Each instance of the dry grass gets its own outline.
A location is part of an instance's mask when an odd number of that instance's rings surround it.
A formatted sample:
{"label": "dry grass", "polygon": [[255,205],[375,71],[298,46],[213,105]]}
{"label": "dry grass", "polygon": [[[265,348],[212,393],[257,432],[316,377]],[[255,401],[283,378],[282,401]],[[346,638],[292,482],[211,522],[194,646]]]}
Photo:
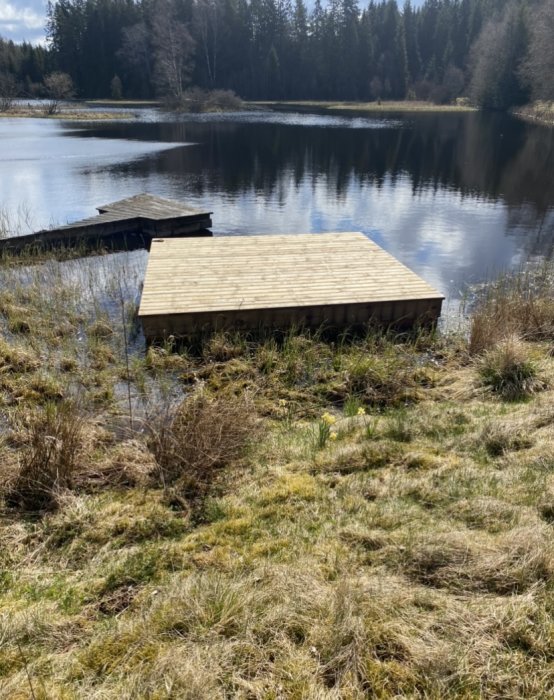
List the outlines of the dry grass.
{"label": "dry grass", "polygon": [[[134,336],[132,269],[119,280],[131,288],[122,302],[114,270],[42,261],[30,269],[0,265],[0,403],[5,420],[0,449],[2,480],[18,510],[3,499],[0,514],[0,698],[38,697],[97,700],[143,698],[315,698],[326,700],[368,698],[549,698],[553,697],[554,483],[553,358],[548,351],[548,312],[541,311],[541,323],[518,320],[516,342],[503,332],[482,337],[474,364],[467,362],[469,348],[460,339],[368,337],[332,340],[296,331],[279,338],[215,335],[196,348],[152,347],[147,351]],[[498,401],[508,381],[528,396],[525,402]],[[7,324],[25,309],[29,332],[12,332]],[[500,393],[482,388],[484,365],[492,371]],[[317,443],[318,428],[325,414],[330,434]],[[517,302],[509,293],[513,309],[529,309],[529,296]],[[80,412],[68,411],[70,398],[79,395]],[[497,318],[489,295],[488,318]]]}
{"label": "dry grass", "polygon": [[554,276],[550,266],[545,265],[541,268],[532,268],[521,273],[503,277],[487,287],[480,301],[472,312],[470,329],[469,350],[471,354],[479,354],[494,347],[501,341],[513,335],[517,335],[527,341],[551,340],[554,336]]}
{"label": "dry grass", "polygon": [[24,446],[20,456],[19,467],[7,486],[5,497],[7,504],[29,511],[37,511],[52,507],[58,504],[60,493],[71,487],[77,471],[82,444],[83,421],[78,408],[73,402],[63,402],[58,404],[49,403],[44,407],[31,410],[25,417],[20,429],[25,434],[21,440]]}
{"label": "dry grass", "polygon": [[476,111],[476,108],[466,104],[440,105],[429,102],[413,100],[395,101],[385,100],[370,102],[352,102],[320,101],[313,100],[309,101],[258,101],[251,104],[258,105],[272,105],[296,107],[311,107],[319,109],[340,110],[351,110],[369,112],[465,112]]}
{"label": "dry grass", "polygon": [[94,121],[127,120],[135,118],[133,114],[129,112],[124,112],[92,110],[81,108],[64,109],[54,114],[46,114],[42,108],[36,107],[23,108],[16,106],[7,111],[0,112],[0,118],[37,118],[62,119],[65,121]]}

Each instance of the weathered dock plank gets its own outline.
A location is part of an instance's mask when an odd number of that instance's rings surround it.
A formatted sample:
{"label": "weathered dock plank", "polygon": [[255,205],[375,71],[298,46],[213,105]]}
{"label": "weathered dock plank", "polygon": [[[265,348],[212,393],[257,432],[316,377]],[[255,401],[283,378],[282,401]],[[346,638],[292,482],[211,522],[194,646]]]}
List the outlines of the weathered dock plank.
{"label": "weathered dock plank", "polygon": [[78,245],[93,246],[111,245],[109,247],[146,247],[152,238],[158,236],[194,236],[211,235],[208,229],[212,227],[211,212],[195,209],[180,202],[143,193],[109,204],[98,207],[98,215],[52,229],[44,230],[22,236],[12,237],[0,240],[0,252],[18,253],[27,248],[52,248],[60,246],[74,246]]}
{"label": "weathered dock plank", "polygon": [[153,239],[139,312],[146,337],[150,339],[171,335],[178,336],[189,335],[205,328],[274,326],[287,326],[291,324],[343,326],[364,324],[372,320],[407,326],[420,322],[434,323],[440,314],[443,296],[417,275],[361,233],[340,233],[218,237],[209,239]]}

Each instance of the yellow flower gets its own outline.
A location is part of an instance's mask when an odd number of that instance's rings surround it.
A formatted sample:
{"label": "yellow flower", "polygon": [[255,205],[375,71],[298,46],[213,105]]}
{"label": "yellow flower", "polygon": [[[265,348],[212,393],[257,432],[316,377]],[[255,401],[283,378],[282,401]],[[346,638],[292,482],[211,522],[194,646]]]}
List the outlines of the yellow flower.
{"label": "yellow flower", "polygon": [[331,432],[329,436],[329,439],[333,441],[336,441],[338,436],[336,432]]}
{"label": "yellow flower", "polygon": [[286,399],[279,399],[278,404],[280,407],[284,407],[288,404],[287,403]]}
{"label": "yellow flower", "polygon": [[336,424],[336,417],[331,414],[327,412],[326,412],[322,414],[321,419],[325,424],[329,426],[334,424],[335,422]]}
{"label": "yellow flower", "polygon": [[366,411],[365,408],[361,407],[359,407],[357,411],[357,415],[360,416],[366,415]]}

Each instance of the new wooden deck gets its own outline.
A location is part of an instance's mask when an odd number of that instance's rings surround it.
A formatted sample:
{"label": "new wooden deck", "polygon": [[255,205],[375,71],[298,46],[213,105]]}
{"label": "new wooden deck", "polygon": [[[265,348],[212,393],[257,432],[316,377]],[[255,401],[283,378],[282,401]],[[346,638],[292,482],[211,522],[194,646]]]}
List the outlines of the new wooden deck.
{"label": "new wooden deck", "polygon": [[107,245],[120,248],[148,246],[153,237],[212,235],[208,230],[212,225],[210,212],[195,209],[177,201],[167,199],[144,193],[105,205],[96,208],[100,214],[67,225],[22,236],[7,238],[0,241],[0,251],[19,252],[27,248],[49,248],[80,245],[92,246]]}
{"label": "new wooden deck", "polygon": [[434,323],[440,314],[443,296],[422,279],[361,233],[310,234],[218,237],[207,239],[153,239],[139,312],[146,338],[151,339],[169,336],[187,336],[204,329],[227,328],[286,327],[296,323],[316,327],[323,325],[335,327],[357,326],[372,321],[408,327],[418,322]]}

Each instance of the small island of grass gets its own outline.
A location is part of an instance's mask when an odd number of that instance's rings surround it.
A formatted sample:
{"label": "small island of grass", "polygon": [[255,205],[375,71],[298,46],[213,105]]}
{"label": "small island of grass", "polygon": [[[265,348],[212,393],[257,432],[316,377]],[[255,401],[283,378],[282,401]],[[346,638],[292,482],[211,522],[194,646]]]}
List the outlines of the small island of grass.
{"label": "small island of grass", "polygon": [[311,100],[258,101],[249,103],[258,106],[276,108],[309,109],[313,109],[334,111],[341,110],[345,111],[370,112],[471,112],[477,109],[466,100],[461,99],[452,104],[437,104],[432,102],[420,100],[387,100],[363,101],[333,101]]}
{"label": "small island of grass", "polygon": [[93,110],[89,109],[85,106],[79,106],[73,104],[63,107],[54,113],[49,113],[38,105],[32,105],[24,106],[18,105],[8,110],[0,112],[0,118],[24,118],[47,119],[75,121],[100,121],[130,119],[134,119],[134,114],[130,112],[116,111],[107,111]]}

